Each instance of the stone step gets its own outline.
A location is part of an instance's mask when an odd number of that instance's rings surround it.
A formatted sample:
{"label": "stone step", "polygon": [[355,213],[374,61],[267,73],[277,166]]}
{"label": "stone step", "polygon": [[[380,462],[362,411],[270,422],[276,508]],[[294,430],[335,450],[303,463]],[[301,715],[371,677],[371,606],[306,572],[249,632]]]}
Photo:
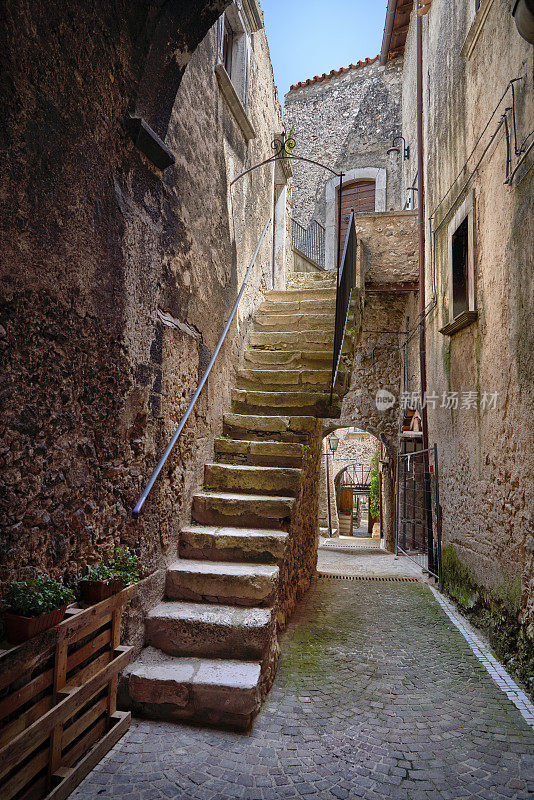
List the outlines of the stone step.
{"label": "stone step", "polygon": [[320,270],[311,272],[301,272],[297,271],[290,273],[288,281],[305,281],[316,282],[325,280],[336,281],[336,271]]}
{"label": "stone step", "polygon": [[265,528],[279,530],[288,524],[295,501],[292,497],[276,496],[201,491],[193,495],[192,517],[197,522],[210,525],[234,525],[241,527]]}
{"label": "stone step", "polygon": [[293,415],[262,415],[228,413],[224,414],[224,433],[235,439],[243,440],[293,442],[306,444],[308,437],[317,431],[320,424],[313,416]]}
{"label": "stone step", "polygon": [[335,314],[331,313],[321,313],[267,314],[258,313],[255,318],[254,329],[259,332],[264,331],[309,331],[313,330],[330,331],[334,331],[335,318]]}
{"label": "stone step", "polygon": [[279,563],[283,557],[288,537],[286,532],[263,529],[203,526],[197,525],[190,525],[181,530],[179,541],[179,554],[182,558],[207,559],[212,561],[231,562],[266,563]]}
{"label": "stone step", "polygon": [[217,461],[226,464],[241,464],[265,466],[273,466],[301,468],[305,448],[299,443],[268,441],[258,441],[231,439],[220,437],[214,440],[214,446]]}
{"label": "stone step", "polygon": [[322,417],[334,417],[339,414],[340,408],[338,398],[334,395],[332,404],[330,404],[330,394],[326,392],[322,393],[318,391],[313,392],[287,391],[266,392],[249,390],[232,389],[231,395],[232,401],[232,410],[241,413],[258,414],[276,411],[281,414],[287,414],[308,415]]}
{"label": "stone step", "polygon": [[261,666],[258,662],[219,659],[170,656],[152,647],[146,647],[124,673],[129,706],[140,715],[173,721],[193,721],[240,730],[248,730],[261,704],[260,682]]}
{"label": "stone step", "polygon": [[297,388],[302,391],[313,391],[318,388],[323,392],[329,389],[331,377],[331,369],[316,370],[304,369],[282,369],[274,370],[242,368],[237,371],[237,384],[236,388],[275,391]]}
{"label": "stone step", "polygon": [[167,601],[161,603],[149,612],[146,620],[145,633],[146,642],[171,655],[219,658],[234,658],[248,660],[261,660],[263,655],[267,652],[273,632],[274,619],[271,609],[263,608],[245,608],[236,606],[177,601]]}
{"label": "stone step", "polygon": [[260,314],[274,314],[279,313],[283,314],[296,313],[330,313],[335,316],[335,310],[336,302],[334,297],[333,299],[300,301],[297,300],[284,302],[278,301],[264,301],[260,306],[258,310]]}
{"label": "stone step", "polygon": [[245,368],[253,367],[264,368],[279,366],[284,367],[316,369],[332,369],[333,354],[332,349],[302,351],[298,350],[263,350],[251,348],[244,351],[244,362]]}
{"label": "stone step", "polygon": [[314,273],[300,273],[290,277],[287,283],[286,290],[303,289],[335,288],[336,284],[336,276],[330,273],[331,277],[327,277],[324,273],[315,275]]}
{"label": "stone step", "polygon": [[296,497],[300,493],[302,478],[302,470],[297,468],[247,465],[231,465],[219,463],[207,463],[205,467],[204,480],[204,488],[215,491],[238,491],[242,493],[248,493]]}
{"label": "stone step", "polygon": [[286,302],[306,300],[322,300],[335,299],[336,295],[335,285],[331,288],[306,288],[290,289],[283,291],[274,290],[265,292],[264,299],[268,301],[282,302]]}
{"label": "stone step", "polygon": [[169,565],[166,575],[166,597],[171,600],[189,600],[198,602],[219,603],[251,607],[271,605],[275,599],[278,582],[278,565],[234,563],[203,560],[181,559]]}
{"label": "stone step", "polygon": [[[249,334],[249,346],[274,350],[308,351],[329,350],[333,353],[334,334],[333,330],[293,331],[254,331]],[[348,352],[351,347],[351,335],[345,335],[343,352]]]}

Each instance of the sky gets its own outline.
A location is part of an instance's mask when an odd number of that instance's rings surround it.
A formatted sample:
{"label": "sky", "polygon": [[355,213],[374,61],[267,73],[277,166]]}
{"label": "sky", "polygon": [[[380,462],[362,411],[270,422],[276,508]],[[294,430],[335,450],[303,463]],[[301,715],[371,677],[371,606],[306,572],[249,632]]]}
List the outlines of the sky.
{"label": "sky", "polygon": [[317,0],[260,0],[263,12],[273,68],[281,103],[291,84],[358,61],[367,57],[374,57],[380,52],[387,4],[387,0]]}

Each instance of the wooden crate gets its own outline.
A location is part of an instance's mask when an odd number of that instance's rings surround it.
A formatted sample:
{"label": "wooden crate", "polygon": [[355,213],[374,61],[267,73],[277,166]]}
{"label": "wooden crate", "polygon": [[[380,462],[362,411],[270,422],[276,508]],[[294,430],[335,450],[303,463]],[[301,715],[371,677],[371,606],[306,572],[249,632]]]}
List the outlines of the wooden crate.
{"label": "wooden crate", "polygon": [[120,646],[120,632],[122,609],[136,587],[130,587],[90,608],[69,607],[66,619],[57,626],[18,646],[0,652],[0,797],[5,800],[65,799],[130,726],[130,713],[116,712],[117,676],[133,658],[133,648]]}

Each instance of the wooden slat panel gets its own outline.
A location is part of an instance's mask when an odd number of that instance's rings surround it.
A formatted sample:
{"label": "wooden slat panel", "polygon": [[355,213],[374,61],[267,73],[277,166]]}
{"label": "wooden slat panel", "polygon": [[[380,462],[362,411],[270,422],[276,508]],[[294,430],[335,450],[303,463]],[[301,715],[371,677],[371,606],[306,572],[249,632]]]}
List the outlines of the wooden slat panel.
{"label": "wooden slat panel", "polygon": [[74,691],[33,724],[0,750],[0,774],[3,774],[17,764],[37,745],[48,737],[56,725],[65,721],[87,702],[99,689],[104,687],[114,675],[123,670],[133,657],[133,648],[120,646],[115,652],[116,656],[111,663],[95,675],[85,684]]}
{"label": "wooden slat panel", "polygon": [[0,786],[0,797],[4,800],[10,800],[19,792],[42,770],[47,766],[49,756],[48,749],[46,749],[38,754],[26,764],[8,781],[4,784]]}
{"label": "wooden slat panel", "polygon": [[[42,633],[30,640],[0,653],[0,690],[8,685],[19,676],[30,670],[34,664],[42,663],[43,659],[52,655],[60,636],[63,632],[70,644],[104,624],[103,618],[107,617],[109,621],[114,610],[121,607],[130,600],[131,596],[138,591],[142,581],[127,588],[98,604],[85,609],[78,609],[74,607],[68,607],[69,615],[58,625]],[[143,580],[150,581],[150,577]]]}
{"label": "wooden slat panel", "polygon": [[107,718],[100,718],[70,750],[63,754],[62,761],[62,766],[70,767],[76,764],[76,763],[102,735],[105,732],[108,722]]}
{"label": "wooden slat panel", "polygon": [[7,697],[0,702],[0,719],[2,719],[15,711],[15,710],[52,685],[54,670],[50,669],[35,678],[23,687]]}
{"label": "wooden slat panel", "polygon": [[[118,712],[112,716],[111,722],[115,724],[101,740],[97,742],[73,769],[61,768],[58,772],[57,777],[61,782],[47,796],[45,800],[65,800],[87,775],[124,734],[130,725],[131,717],[130,712]],[[26,800],[34,800],[29,798]]]}
{"label": "wooden slat panel", "polygon": [[44,698],[3,728],[0,730],[0,747],[4,746],[22,731],[50,709],[52,706],[52,695]]}
{"label": "wooden slat panel", "polygon": [[42,800],[44,794],[45,794],[48,784],[48,779],[46,775],[45,775],[39,779],[21,795],[16,800]]}
{"label": "wooden slat panel", "polygon": [[112,660],[113,656],[110,650],[103,653],[93,661],[73,675],[69,677],[69,684],[71,685],[80,686],[85,683],[96,674]]}
{"label": "wooden slat panel", "polygon": [[49,659],[53,654],[53,647],[45,651],[31,654],[25,654],[25,657],[15,658],[10,654],[12,654],[25,646],[23,644],[6,651],[0,657],[0,691],[7,687],[11,683],[18,679],[25,674],[31,674],[41,664]]}
{"label": "wooden slat panel", "polygon": [[103,697],[82,716],[63,731],[62,744],[62,750],[66,749],[80,734],[100,716],[106,711],[107,705],[107,697]]}
{"label": "wooden slat panel", "polygon": [[69,672],[81,663],[91,656],[92,652],[96,652],[110,642],[111,638],[111,630],[108,629],[100,634],[82,647],[70,654],[67,661],[67,672]]}

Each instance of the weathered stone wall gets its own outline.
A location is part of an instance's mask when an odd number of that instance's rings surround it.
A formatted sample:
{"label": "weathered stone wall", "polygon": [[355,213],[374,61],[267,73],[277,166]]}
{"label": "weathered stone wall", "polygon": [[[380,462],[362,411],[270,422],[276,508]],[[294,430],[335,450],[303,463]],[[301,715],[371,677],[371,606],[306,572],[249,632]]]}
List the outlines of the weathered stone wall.
{"label": "weathered stone wall", "polygon": [[[297,601],[305,594],[316,572],[318,545],[318,520],[319,484],[321,457],[322,425],[320,420],[302,418],[300,430],[305,435],[303,439],[306,444],[306,453],[303,464],[303,484],[291,516],[287,549],[283,561],[280,566],[280,574],[279,583],[280,589],[277,619],[279,625],[284,626],[289,618]],[[294,420],[290,417],[290,428]]]}
{"label": "weathered stone wall", "polygon": [[417,212],[411,211],[382,212],[357,214],[355,225],[358,238],[363,242],[365,285],[373,284],[417,282],[418,278],[417,223]]}
{"label": "weathered stone wall", "polygon": [[[346,171],[366,167],[386,170],[386,210],[400,209],[400,166],[389,158],[386,152],[394,136],[400,133],[401,117],[400,101],[402,66],[398,61],[381,68],[377,60],[335,76],[290,90],[285,97],[284,118],[289,131],[293,126],[296,145],[293,154],[322,162],[336,171]],[[333,176],[314,165],[294,161],[293,165],[294,177],[294,217],[305,226],[314,218],[326,225],[326,208],[325,185]]]}
{"label": "weathered stone wall", "polygon": [[214,71],[216,44],[215,20],[227,3],[203,4],[180,4],[180,13],[190,11],[196,30],[182,35],[183,65],[188,63],[166,127],[165,139],[177,162],[161,174],[133,145],[121,127],[128,109],[134,109],[152,26],[149,5],[141,2],[123,11],[103,0],[93,5],[57,2],[44,13],[36,4],[7,3],[2,46],[4,107],[1,212],[1,342],[4,355],[1,468],[2,500],[1,581],[45,570],[70,580],[119,540],[136,548],[147,572],[163,565],[167,553],[173,553],[181,525],[189,520],[191,491],[203,480],[200,472],[229,401],[230,382],[250,315],[261,300],[261,279],[269,287],[272,274],[272,236],[268,233],[238,315],[207,385],[138,522],[132,522],[129,512],[187,405],[219,337],[272,204],[273,166],[253,173],[233,188],[230,211],[229,181],[244,168],[271,155],[271,140],[282,124],[264,31],[255,32],[248,113],[258,135],[247,144],[218,86]]}
{"label": "weathered stone wall", "polygon": [[[391,450],[395,450],[398,437],[400,417],[399,395],[401,390],[403,325],[406,305],[411,292],[391,292],[373,291],[366,294],[361,338],[355,350],[349,390],[342,402],[341,418],[345,424],[361,428],[385,443]],[[385,392],[391,395],[391,405],[387,407],[376,400],[378,395]]]}
{"label": "weathered stone wall", "polygon": [[[478,602],[490,609],[496,627],[506,619],[513,629],[521,619],[524,634],[534,638],[534,540],[533,536],[534,414],[534,330],[531,319],[534,302],[532,151],[509,185],[504,184],[506,173],[506,138],[502,124],[486,154],[482,154],[511,102],[511,91],[499,102],[511,79],[522,77],[516,84],[518,143],[531,131],[534,108],[532,47],[517,33],[509,2],[483,1],[476,17],[473,2],[451,3],[435,0],[423,23],[424,125],[427,234],[431,217],[435,238],[427,235],[426,265],[436,264],[436,307],[428,317],[427,336],[428,390],[434,393],[458,392],[459,408],[429,407],[429,434],[439,447],[444,541],[458,560],[455,573],[468,570],[472,586],[478,586]],[[448,320],[447,226],[460,203],[474,189],[475,291],[478,320],[450,337],[438,332]],[[403,97],[403,129],[408,138],[414,136],[415,98],[415,16],[407,40]],[[496,408],[484,408],[483,393],[498,393]],[[462,393],[473,391],[477,399],[470,408],[462,407]],[[432,270],[427,270],[426,300],[432,299]],[[521,637],[517,630],[508,641],[512,651]],[[470,604],[477,595],[469,590],[464,596]],[[512,167],[517,163],[512,141]],[[474,147],[474,155],[462,169]]]}

